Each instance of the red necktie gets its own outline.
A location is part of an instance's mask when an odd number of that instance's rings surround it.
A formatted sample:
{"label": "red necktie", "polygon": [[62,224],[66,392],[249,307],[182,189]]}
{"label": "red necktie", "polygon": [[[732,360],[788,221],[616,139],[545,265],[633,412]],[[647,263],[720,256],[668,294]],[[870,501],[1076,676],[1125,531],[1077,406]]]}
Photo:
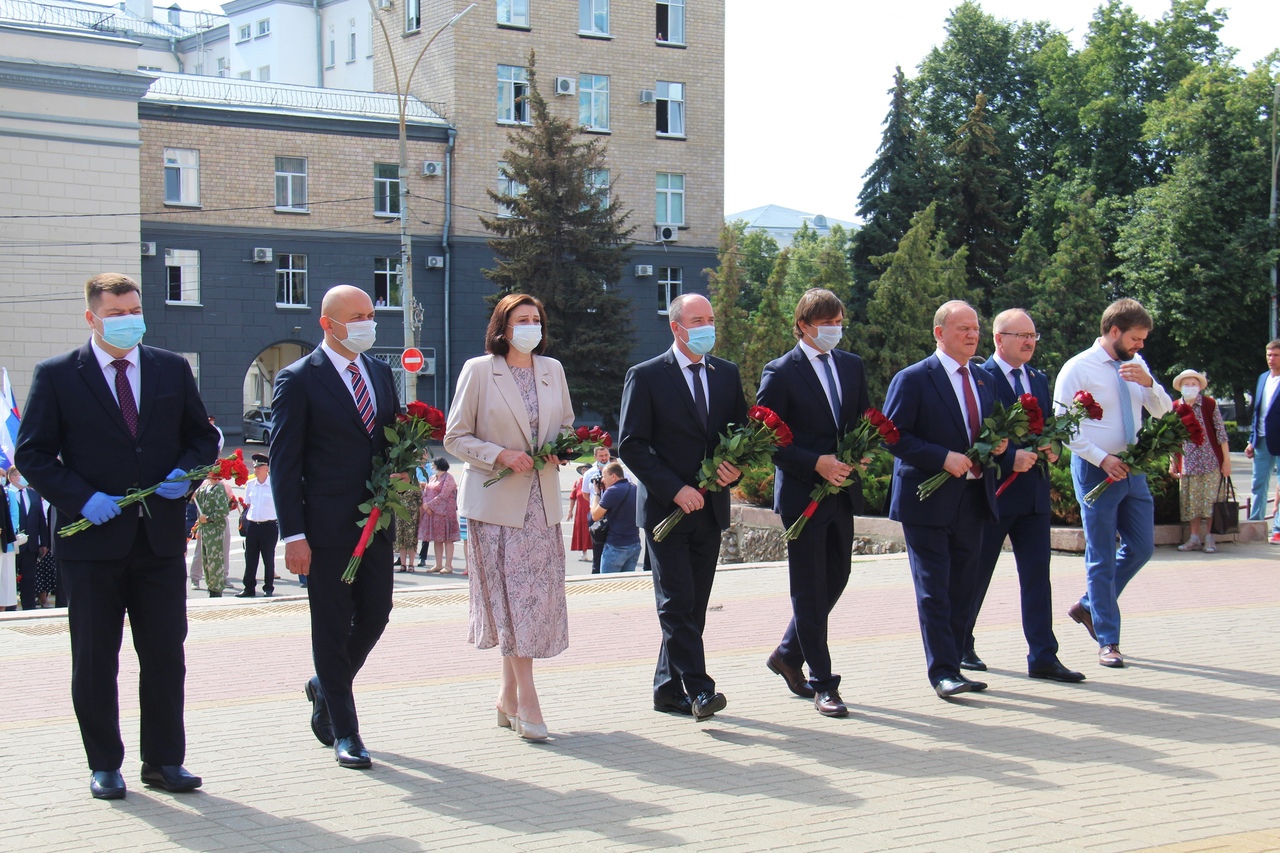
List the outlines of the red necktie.
{"label": "red necktie", "polygon": [[138,412],[135,398],[126,373],[130,363],[127,359],[116,359],[110,363],[116,369],[115,384],[118,402],[126,425],[132,437],[136,438],[138,433]]}
{"label": "red necktie", "polygon": [[359,369],[354,362],[346,368],[351,374],[351,381],[357,407],[367,432],[372,435],[375,425],[375,414],[368,390]]}
{"label": "red necktie", "polygon": [[[957,371],[962,377],[962,384],[969,425],[970,441],[972,445],[977,443],[980,433],[981,416],[969,379],[969,371],[967,366],[961,365]],[[975,460],[971,465],[971,473],[976,477],[982,477],[982,468]]]}

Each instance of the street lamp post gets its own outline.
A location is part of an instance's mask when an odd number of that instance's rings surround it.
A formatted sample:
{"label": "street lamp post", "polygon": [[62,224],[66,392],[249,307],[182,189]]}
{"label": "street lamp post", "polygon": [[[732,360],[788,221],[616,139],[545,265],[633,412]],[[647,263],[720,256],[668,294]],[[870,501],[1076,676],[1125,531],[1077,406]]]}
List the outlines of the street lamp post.
{"label": "street lamp post", "polygon": [[[1276,246],[1277,220],[1277,168],[1280,164],[1280,153],[1277,149],[1277,112],[1280,112],[1280,82],[1274,88],[1271,116],[1271,174],[1269,224],[1271,238],[1270,243],[1273,250]],[[1277,312],[1280,305],[1280,289],[1277,277],[1277,263],[1274,256],[1270,274],[1271,294],[1270,339],[1275,340],[1279,337],[1277,325]]]}
{"label": "street lamp post", "polygon": [[408,229],[408,200],[407,177],[409,173],[407,151],[406,114],[410,82],[426,52],[437,37],[445,30],[453,26],[478,5],[472,3],[443,24],[430,36],[420,50],[408,74],[401,78],[389,32],[373,0],[369,0],[369,5],[383,34],[396,88],[398,116],[400,267],[401,299],[404,329],[404,348],[414,346],[414,331],[413,327],[414,305],[411,240]]}

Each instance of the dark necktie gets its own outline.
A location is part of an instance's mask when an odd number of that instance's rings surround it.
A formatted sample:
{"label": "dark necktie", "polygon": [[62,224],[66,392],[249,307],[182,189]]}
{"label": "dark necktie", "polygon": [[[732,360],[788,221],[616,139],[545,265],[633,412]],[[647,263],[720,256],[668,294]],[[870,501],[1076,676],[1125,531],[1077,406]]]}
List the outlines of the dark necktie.
{"label": "dark necktie", "polygon": [[701,419],[704,428],[708,426],[709,413],[706,395],[703,386],[701,376],[701,370],[703,366],[701,363],[691,363],[688,367],[693,377],[693,387],[695,406]]}
{"label": "dark necktie", "polygon": [[135,397],[128,379],[127,372],[130,362],[126,359],[116,359],[110,363],[116,369],[115,385],[118,402],[126,425],[132,437],[136,438],[138,433],[138,411]]}
{"label": "dark necktie", "polygon": [[830,361],[830,355],[827,353],[823,353],[818,356],[824,367],[827,380],[827,388],[828,400],[837,424],[839,423],[840,415],[840,402],[839,389]]}
{"label": "dark necktie", "polygon": [[375,413],[369,393],[360,371],[355,363],[350,363],[347,368],[351,375],[352,388],[355,396],[356,405],[367,432],[372,435],[375,425]]}
{"label": "dark necktie", "polygon": [[[976,399],[969,380],[969,371],[967,366],[961,365],[958,371],[962,378],[962,384],[969,425],[970,443],[972,445],[977,443],[980,433],[981,418]],[[975,460],[971,465],[971,473],[976,477],[980,477],[982,473],[982,468]]]}
{"label": "dark necktie", "polygon": [[1016,394],[1020,397],[1025,393],[1025,388],[1021,380],[1022,371],[1021,367],[1012,369],[1013,385]]}

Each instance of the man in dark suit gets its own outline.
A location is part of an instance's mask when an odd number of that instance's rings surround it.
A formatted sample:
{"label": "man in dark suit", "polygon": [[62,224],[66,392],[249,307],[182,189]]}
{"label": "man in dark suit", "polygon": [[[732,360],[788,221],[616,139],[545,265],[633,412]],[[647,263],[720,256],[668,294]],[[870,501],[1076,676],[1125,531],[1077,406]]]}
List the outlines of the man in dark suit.
{"label": "man in dark suit", "polygon": [[[978,575],[960,664],[963,669],[985,671],[987,667],[975,652],[973,630],[1006,537],[1011,540],[1019,578],[1023,630],[1029,649],[1027,660],[1029,677],[1072,683],[1085,680],[1084,674],[1063,667],[1057,656],[1058,644],[1052,628],[1052,601],[1050,578],[1050,485],[1044,466],[1035,467],[1038,460],[1032,440],[1024,446],[1014,445],[1013,453],[1007,454],[997,482],[1019,474],[998,497],[999,520],[988,522],[984,532]],[[1032,318],[1021,309],[1008,309],[993,320],[995,352],[982,366],[990,379],[997,401],[1009,408],[1025,393],[1033,394],[1044,414],[1052,413],[1052,402],[1047,375],[1026,363],[1033,357],[1038,337]],[[1051,464],[1057,457],[1049,449]]]}
{"label": "man in dark suit", "polygon": [[366,516],[358,507],[373,497],[367,486],[375,456],[384,455],[388,445],[384,432],[401,410],[389,365],[361,354],[373,345],[375,336],[374,307],[368,293],[350,285],[338,285],[324,295],[320,323],[325,339],[317,350],[280,371],[274,383],[271,484],[288,571],[307,578],[315,674],[303,688],[312,706],[312,731],[323,744],[333,746],[339,765],[359,769],[371,767],[371,758],[361,739],[352,689],[353,680],[386,627],[392,607],[393,571],[393,526],[372,536],[353,584],[340,580],[362,532],[359,522]]}
{"label": "man in dark suit", "polygon": [[[1249,519],[1260,521],[1266,518],[1271,477],[1274,471],[1280,480],[1280,338],[1267,343],[1265,353],[1268,369],[1258,377],[1255,391],[1250,438],[1245,450],[1246,456],[1252,460],[1251,507]],[[1280,506],[1277,506],[1268,541],[1272,544],[1280,545]]]}
{"label": "man in dark suit", "polygon": [[[995,401],[983,373],[968,369],[980,338],[976,311],[964,301],[950,301],[940,306],[933,321],[937,352],[897,373],[889,385],[884,412],[900,431],[900,440],[888,449],[895,457],[890,518],[902,523],[913,579],[930,683],[941,698],[987,688],[985,683],[968,679],[960,671],[960,646],[964,640],[977,572],[984,523],[997,519],[994,476],[964,455],[980,434],[982,419],[990,414]],[[928,478],[944,470],[953,477],[922,502],[916,490]],[[994,448],[998,457],[1006,452],[1007,440]]]}
{"label": "man in dark suit", "polygon": [[[809,504],[812,490],[825,481],[837,486],[849,478],[854,468],[834,456],[841,435],[854,428],[870,405],[861,357],[835,348],[843,336],[844,305],[829,289],[811,289],[802,296],[796,307],[793,332],[799,343],[793,350],[765,366],[757,396],[758,403],[774,411],[792,429],[793,443],[774,452],[775,478],[774,510],[780,515],[785,529],[797,521]],[[828,617],[848,582],[854,533],[853,514],[861,508],[861,484],[856,478],[852,484],[822,501],[798,538],[787,543],[793,616],[766,666],[783,677],[794,694],[814,700],[816,710],[826,716],[845,716],[848,711],[839,694],[840,675],[833,673],[827,635]],[[803,674],[803,664],[808,661],[810,673],[807,682]]]}
{"label": "man in dark suit", "polygon": [[[729,493],[724,489],[703,494],[698,490],[699,469],[729,425],[746,423],[746,405],[737,365],[708,355],[714,344],[714,315],[709,301],[699,294],[685,294],[671,301],[668,314],[675,344],[661,355],[630,368],[625,379],[620,422],[619,455],[639,481],[637,524],[644,530],[663,637],[654,680],[654,710],[695,716],[696,720],[706,719],[727,705],[706,670],[702,633],[723,531],[729,524]],[[654,541],[652,529],[677,508],[687,515],[662,542]],[[737,468],[725,463],[716,471],[719,486],[728,487],[741,476]]]}
{"label": "man in dark suit", "polygon": [[18,521],[17,530],[22,532],[27,538],[16,556],[16,569],[21,607],[25,612],[36,608],[35,580],[37,563],[47,552],[50,545],[49,532],[41,497],[28,484],[15,464],[8,472],[11,500],[18,504]]}
{"label": "man in dark suit", "polygon": [[[37,364],[19,432],[15,462],[34,488],[56,508],[59,522],[72,523],[83,517],[95,526],[56,542],[61,583],[69,598],[69,620],[72,648],[72,698],[92,774],[91,794],[108,800],[125,796],[125,783],[119,771],[125,753],[119,729],[117,669],[125,614],[129,618],[140,669],[140,746],[143,783],[177,792],[198,788],[202,781],[182,768],[185,755],[184,702],[186,606],[184,499],[191,484],[173,479],[215,460],[217,441],[186,359],[172,352],[138,345],[145,330],[139,285],[126,275],[105,272],[87,282],[85,319],[94,334],[85,346]],[[145,504],[122,509],[114,502],[130,490],[148,487],[167,480]]]}

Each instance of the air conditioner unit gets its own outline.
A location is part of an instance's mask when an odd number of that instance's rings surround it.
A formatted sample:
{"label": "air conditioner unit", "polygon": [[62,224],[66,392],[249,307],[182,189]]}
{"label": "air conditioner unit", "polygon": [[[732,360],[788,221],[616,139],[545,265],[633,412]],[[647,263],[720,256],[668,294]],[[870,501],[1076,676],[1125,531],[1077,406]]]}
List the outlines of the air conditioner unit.
{"label": "air conditioner unit", "polygon": [[436,373],[436,359],[434,356],[424,357],[423,366],[419,371],[419,375],[424,376],[434,376]]}
{"label": "air conditioner unit", "polygon": [[571,77],[555,77],[555,95],[574,95],[576,92],[576,80]]}
{"label": "air conditioner unit", "polygon": [[427,256],[426,261],[426,266],[429,268],[444,268],[444,256]]}
{"label": "air conditioner unit", "polygon": [[656,102],[656,94],[654,90],[648,89],[642,89],[640,92],[640,104],[651,104]]}
{"label": "air conditioner unit", "polygon": [[636,277],[649,277],[653,275],[654,270],[652,265],[636,265],[635,272]]}
{"label": "air conditioner unit", "polygon": [[677,242],[679,238],[678,227],[671,225],[655,225],[656,240],[660,242]]}
{"label": "air conditioner unit", "polygon": [[268,263],[273,261],[273,252],[272,248],[258,247],[253,249],[253,263]]}
{"label": "air conditioner unit", "polygon": [[444,166],[443,161],[424,161],[422,171],[422,176],[437,176],[442,174]]}
{"label": "air conditioner unit", "polygon": [[141,242],[140,246],[141,250],[141,257],[154,257],[157,251],[155,242]]}

